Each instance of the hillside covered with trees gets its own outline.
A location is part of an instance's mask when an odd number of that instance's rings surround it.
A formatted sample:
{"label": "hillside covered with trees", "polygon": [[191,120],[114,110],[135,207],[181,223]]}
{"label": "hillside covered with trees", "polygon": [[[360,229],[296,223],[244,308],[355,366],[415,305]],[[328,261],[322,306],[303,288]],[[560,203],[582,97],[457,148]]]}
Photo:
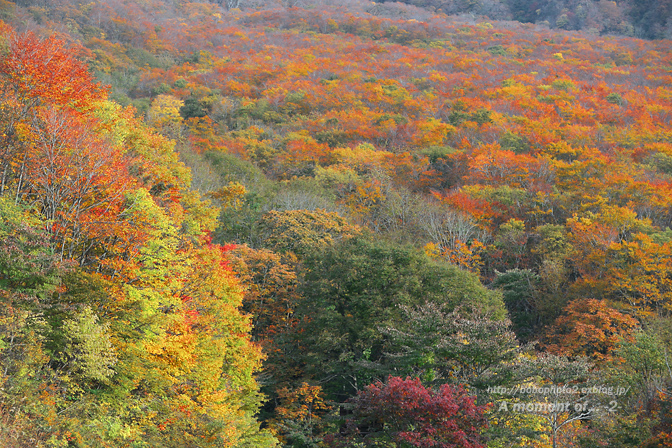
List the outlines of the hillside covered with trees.
{"label": "hillside covered with trees", "polygon": [[672,447],[672,122],[672,42],[638,30],[632,14],[666,7],[662,2],[588,2],[566,8],[617,8],[627,29],[520,22],[524,2],[491,3],[498,13],[419,2],[414,3],[139,0],[0,1],[0,447],[154,448],[263,447]]}
{"label": "hillside covered with trees", "polygon": [[559,29],[572,30],[581,30],[590,34],[614,34],[651,39],[672,38],[672,6],[668,0],[620,0],[616,1],[600,0],[430,0],[404,0],[403,3],[422,7],[436,12],[453,15],[458,14],[482,15],[494,20],[514,20],[526,23],[535,23]]}

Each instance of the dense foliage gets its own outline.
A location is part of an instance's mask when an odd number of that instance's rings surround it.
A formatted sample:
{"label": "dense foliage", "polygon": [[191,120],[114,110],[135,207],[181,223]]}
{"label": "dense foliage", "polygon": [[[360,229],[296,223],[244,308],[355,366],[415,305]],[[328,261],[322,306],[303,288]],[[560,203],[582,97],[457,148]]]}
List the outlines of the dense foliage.
{"label": "dense foliage", "polygon": [[238,446],[244,443],[272,446],[275,438],[260,429],[253,416],[261,403],[253,373],[259,369],[263,354],[249,339],[249,318],[240,313],[241,288],[227,264],[225,248],[209,243],[208,229],[213,229],[213,210],[189,189],[188,169],[177,160],[173,142],[153,132],[128,110],[108,101],[103,87],[96,83],[72,50],[56,37],[41,39],[30,33],[18,34],[5,26],[2,39],[5,50],[0,66],[2,105],[0,120],[3,138],[1,220],[3,240],[0,273],[2,308],[2,333],[0,359],[2,367],[2,426],[0,436],[3,446],[152,446],[156,447],[213,446]]}
{"label": "dense foliage", "polygon": [[[522,447],[669,446],[672,435],[670,359],[672,294],[672,52],[669,40],[636,40],[667,36],[665,2],[535,2],[456,2],[403,4],[371,2],[102,0],[0,1],[0,445],[15,447],[235,447],[402,446]],[[496,21],[464,12],[552,25]]]}
{"label": "dense foliage", "polygon": [[448,14],[462,14],[467,13],[484,15],[492,19],[537,23],[559,29],[580,30],[594,34],[618,34],[651,39],[672,37],[671,21],[672,11],[669,0],[622,0],[618,1],[594,0],[447,0],[403,0],[404,3],[423,7]]}

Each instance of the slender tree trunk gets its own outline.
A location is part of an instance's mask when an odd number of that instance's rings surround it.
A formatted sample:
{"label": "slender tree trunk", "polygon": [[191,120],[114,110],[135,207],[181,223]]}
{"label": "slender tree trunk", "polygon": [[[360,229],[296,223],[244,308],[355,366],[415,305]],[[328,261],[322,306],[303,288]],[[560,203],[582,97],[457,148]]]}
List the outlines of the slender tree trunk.
{"label": "slender tree trunk", "polygon": [[20,202],[19,201],[20,192],[23,185],[23,178],[25,170],[25,156],[24,159],[22,163],[19,177],[16,189],[15,202],[16,203]]}
{"label": "slender tree trunk", "polygon": [[3,170],[1,183],[0,188],[0,196],[4,195],[5,185],[6,185],[7,167],[8,163],[5,163],[3,166]]}

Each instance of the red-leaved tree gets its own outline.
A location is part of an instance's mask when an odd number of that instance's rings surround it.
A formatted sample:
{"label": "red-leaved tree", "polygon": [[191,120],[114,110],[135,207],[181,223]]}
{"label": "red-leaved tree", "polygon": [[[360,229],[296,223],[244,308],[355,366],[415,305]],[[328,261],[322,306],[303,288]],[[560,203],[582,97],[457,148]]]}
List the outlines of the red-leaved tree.
{"label": "red-leaved tree", "polygon": [[355,446],[383,446],[392,443],[398,446],[425,448],[483,448],[478,431],[486,426],[484,414],[488,406],[476,406],[474,397],[469,395],[463,388],[444,385],[437,391],[425,388],[418,379],[402,378],[390,376],[386,383],[378,382],[367,387],[351,400],[353,407],[353,414],[349,417],[343,430],[338,434],[327,441],[329,446],[336,447]]}

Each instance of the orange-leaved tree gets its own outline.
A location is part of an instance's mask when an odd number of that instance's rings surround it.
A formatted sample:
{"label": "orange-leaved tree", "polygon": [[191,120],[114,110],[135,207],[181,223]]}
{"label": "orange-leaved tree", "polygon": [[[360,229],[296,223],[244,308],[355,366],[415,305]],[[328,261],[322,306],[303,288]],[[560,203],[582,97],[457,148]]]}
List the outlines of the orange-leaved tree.
{"label": "orange-leaved tree", "polygon": [[[25,229],[5,225],[5,216],[20,213],[8,205],[2,208],[3,227],[12,238],[3,239],[0,253],[11,255],[23,246],[34,260],[24,266],[3,256],[0,278],[0,299],[8,309],[17,309],[16,318],[2,317],[2,325],[10,330],[0,343],[0,351],[11,341],[19,341],[35,360],[31,363],[17,363],[19,351],[3,354],[5,373],[19,369],[27,399],[13,406],[12,395],[1,395],[3,416],[15,429],[36,433],[35,443],[45,440],[60,446],[102,447],[143,444],[177,447],[196,444],[200,446],[275,445],[274,437],[260,429],[254,415],[261,401],[254,375],[261,365],[261,349],[250,341],[250,320],[239,311],[242,304],[241,286],[229,269],[222,248],[209,244],[208,232],[214,229],[215,212],[189,188],[189,172],[178,160],[173,143],[142,125],[131,110],[111,104],[71,48],[55,37],[41,39],[31,34],[17,34],[3,26],[2,33],[7,50],[0,58],[0,126],[4,143],[0,161],[2,172],[1,201],[18,203],[34,215]],[[18,303],[8,268],[27,277],[23,284],[39,283]],[[71,268],[67,274],[48,267],[62,262]],[[14,447],[24,441],[4,431],[0,437],[14,437]],[[42,226],[41,240],[32,235]]]}

